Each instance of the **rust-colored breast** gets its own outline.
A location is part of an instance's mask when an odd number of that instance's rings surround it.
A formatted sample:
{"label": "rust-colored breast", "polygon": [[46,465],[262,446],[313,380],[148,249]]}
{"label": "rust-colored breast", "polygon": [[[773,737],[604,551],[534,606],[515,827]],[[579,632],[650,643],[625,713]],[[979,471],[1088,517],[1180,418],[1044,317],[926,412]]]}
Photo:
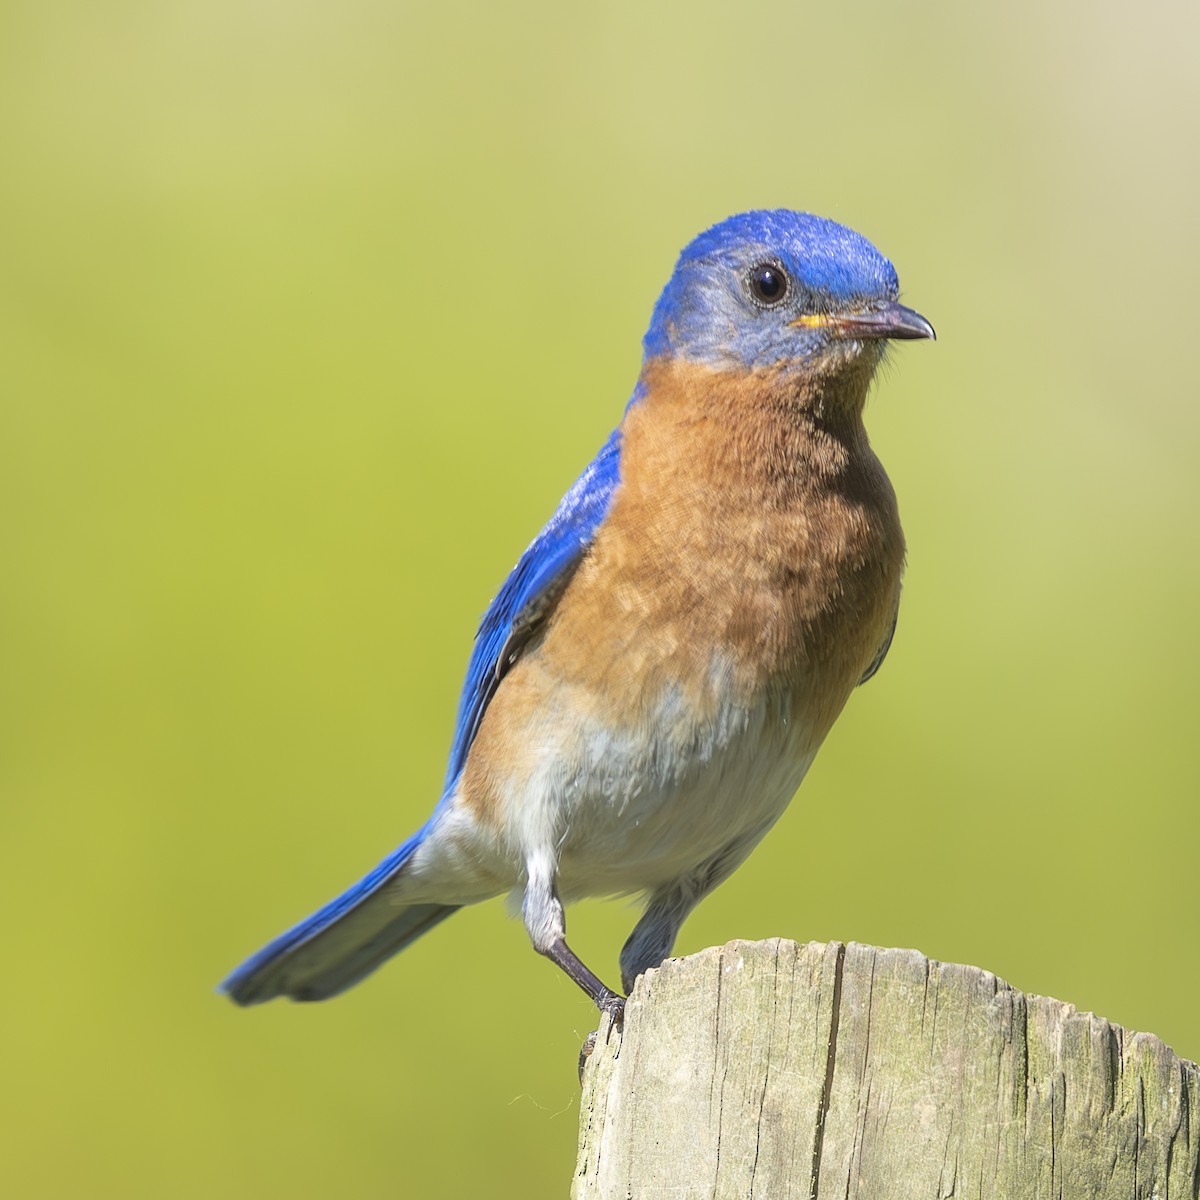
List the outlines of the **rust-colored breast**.
{"label": "rust-colored breast", "polygon": [[596,718],[632,728],[670,692],[701,722],[723,704],[756,705],[766,692],[789,693],[791,718],[806,721],[818,745],[887,635],[898,598],[904,546],[892,488],[867,442],[859,414],[867,380],[852,381],[858,395],[802,393],[775,376],[745,376],[665,361],[647,368],[645,398],[628,412],[623,429],[621,480],[608,516],[544,630],[506,678],[486,715],[466,778],[467,791],[486,810],[489,774],[521,775],[520,762],[530,762],[529,730],[556,740],[569,736],[564,724]]}
{"label": "rust-colored breast", "polygon": [[866,441],[856,403],[840,423],[816,420],[806,397],[794,397],[776,378],[715,372],[686,364],[663,363],[647,377],[647,398],[629,412],[623,432],[622,482],[595,545],[566,593],[541,649],[556,670],[598,692],[629,695],[667,683],[681,683],[698,703],[713,687],[731,686],[748,699],[763,687],[830,689],[838,710],[887,634],[897,600],[904,550],[893,490]]}

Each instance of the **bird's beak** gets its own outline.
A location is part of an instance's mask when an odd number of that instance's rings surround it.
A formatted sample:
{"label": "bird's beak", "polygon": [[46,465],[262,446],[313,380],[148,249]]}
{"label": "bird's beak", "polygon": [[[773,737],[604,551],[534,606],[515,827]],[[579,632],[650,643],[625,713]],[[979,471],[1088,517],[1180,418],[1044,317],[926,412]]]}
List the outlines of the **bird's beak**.
{"label": "bird's beak", "polygon": [[860,312],[817,314],[804,314],[790,324],[795,327],[825,329],[834,337],[850,339],[936,339],[936,333],[929,321],[912,309],[893,301],[885,303],[873,309]]}

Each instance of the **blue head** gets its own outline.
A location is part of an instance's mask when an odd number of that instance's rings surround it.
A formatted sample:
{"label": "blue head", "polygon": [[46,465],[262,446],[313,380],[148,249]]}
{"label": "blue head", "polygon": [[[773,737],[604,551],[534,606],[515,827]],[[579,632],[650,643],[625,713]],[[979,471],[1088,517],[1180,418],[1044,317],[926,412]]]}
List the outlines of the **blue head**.
{"label": "blue head", "polygon": [[886,338],[933,338],[933,329],[924,318],[897,303],[898,279],[893,266],[871,243],[853,230],[824,218],[783,209],[752,211],[730,217],[698,236],[683,250],[672,276],[657,303],[644,344],[647,359],[668,355],[718,368],[773,369],[817,365],[817,361],[844,362],[868,353],[877,358]]}

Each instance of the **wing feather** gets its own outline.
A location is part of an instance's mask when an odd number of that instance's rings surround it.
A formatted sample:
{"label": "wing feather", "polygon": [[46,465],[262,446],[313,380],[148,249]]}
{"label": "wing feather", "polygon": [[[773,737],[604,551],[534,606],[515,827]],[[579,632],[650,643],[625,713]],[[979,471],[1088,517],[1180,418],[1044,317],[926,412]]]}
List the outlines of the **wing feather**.
{"label": "wing feather", "polygon": [[481,619],[464,682],[446,778],[446,794],[450,792],[463,767],[487,707],[504,676],[535,632],[550,615],[594,538],[595,532],[607,513],[619,478],[620,437],[617,429],[565,495],[552,517],[522,556]]}

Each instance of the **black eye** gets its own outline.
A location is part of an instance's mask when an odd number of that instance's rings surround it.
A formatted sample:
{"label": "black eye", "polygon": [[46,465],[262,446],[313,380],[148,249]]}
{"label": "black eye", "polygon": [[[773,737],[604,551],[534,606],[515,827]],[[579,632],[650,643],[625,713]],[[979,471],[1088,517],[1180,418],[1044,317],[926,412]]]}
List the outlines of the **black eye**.
{"label": "black eye", "polygon": [[751,269],[748,279],[748,284],[751,295],[757,303],[770,307],[781,303],[787,295],[789,282],[787,274],[782,267],[772,263],[762,263]]}

